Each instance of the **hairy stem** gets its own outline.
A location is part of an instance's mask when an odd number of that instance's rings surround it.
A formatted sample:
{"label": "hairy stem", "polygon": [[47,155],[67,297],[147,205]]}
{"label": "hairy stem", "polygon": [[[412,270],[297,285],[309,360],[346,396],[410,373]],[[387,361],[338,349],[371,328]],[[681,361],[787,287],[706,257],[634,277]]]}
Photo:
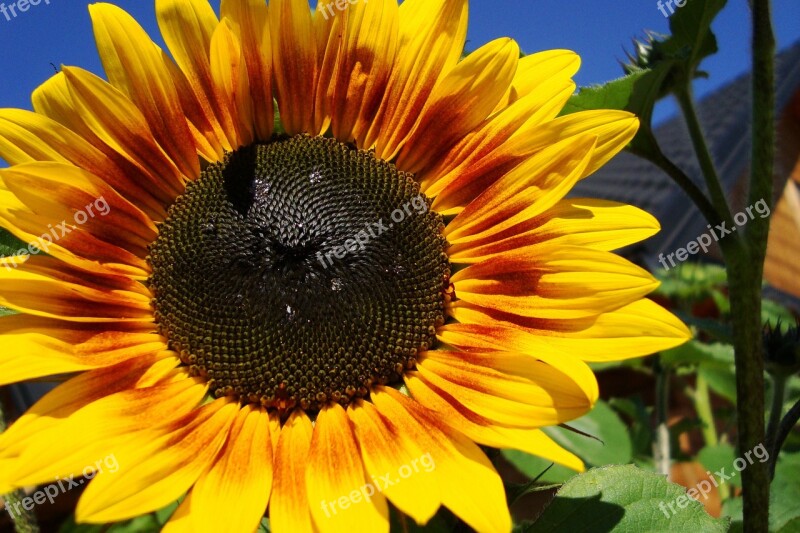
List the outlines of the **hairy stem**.
{"label": "hairy stem", "polygon": [[652,154],[643,152],[633,151],[633,153],[649,161],[658,167],[671,177],[674,182],[685,192],[701,212],[708,222],[712,224],[719,224],[723,219],[723,215],[717,212],[716,208],[708,199],[700,188],[676,165],[659,150],[657,154]]}
{"label": "hairy stem", "polygon": [[[769,217],[751,221],[744,234],[745,250],[728,261],[733,322],[738,402],[737,401],[738,442],[740,455],[752,449],[765,441],[764,420],[764,371],[761,314],[761,283],[769,230]],[[770,0],[751,0],[753,34],[752,57],[753,76],[752,127],[752,150],[749,198],[751,205],[760,200],[772,206],[773,172],[775,145],[775,91],[774,68],[775,40],[773,31]],[[765,463],[755,463],[742,472],[744,533],[764,533],[768,530],[770,481],[769,466]]]}
{"label": "hairy stem", "polygon": [[676,92],[676,96],[686,121],[696,154],[711,197],[711,202],[723,221],[733,225],[731,210],[703,133],[697,114],[691,93],[691,89],[689,85],[684,89]]}

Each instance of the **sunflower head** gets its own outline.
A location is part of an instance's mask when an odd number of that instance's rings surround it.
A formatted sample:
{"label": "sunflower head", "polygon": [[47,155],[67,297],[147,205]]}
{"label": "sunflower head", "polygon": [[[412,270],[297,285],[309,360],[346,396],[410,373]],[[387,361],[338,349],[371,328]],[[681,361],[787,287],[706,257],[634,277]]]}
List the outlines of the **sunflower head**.
{"label": "sunflower head", "polygon": [[171,207],[147,258],[153,271],[147,283],[153,294],[154,320],[192,374],[203,378],[217,397],[232,396],[244,403],[256,403],[285,413],[296,407],[315,412],[331,400],[346,406],[354,399],[366,397],[372,384],[396,383],[436,341],[436,328],[444,324],[449,268],[441,216],[428,210],[429,203],[412,176],[368,153],[322,137],[299,136],[241,148],[207,169]]}

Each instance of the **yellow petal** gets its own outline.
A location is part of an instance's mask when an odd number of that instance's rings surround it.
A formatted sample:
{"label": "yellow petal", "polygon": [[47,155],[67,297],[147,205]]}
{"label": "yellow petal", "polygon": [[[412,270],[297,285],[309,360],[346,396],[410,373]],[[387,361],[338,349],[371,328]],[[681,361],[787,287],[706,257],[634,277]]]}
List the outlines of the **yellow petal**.
{"label": "yellow petal", "polygon": [[497,105],[496,112],[528,96],[540,92],[543,86],[555,78],[565,81],[570,78],[578,71],[581,61],[577,54],[568,50],[550,50],[528,55],[520,59],[518,68],[511,86],[501,102]]}
{"label": "yellow petal", "polygon": [[499,425],[526,428],[535,428],[560,424],[579,417],[589,411],[596,400],[597,386],[594,376],[586,364],[571,365],[570,370],[578,366],[583,367],[577,372],[569,372],[563,364],[556,367],[528,355],[509,352],[459,355],[429,352],[412,375],[417,376],[455,398],[467,408]]}
{"label": "yellow petal", "polygon": [[225,150],[230,151],[240,146],[232,112],[215,85],[211,74],[210,57],[212,36],[219,23],[214,11],[206,0],[156,0],[156,15],[162,35],[184,78],[185,88],[180,86],[180,77],[173,73],[173,79],[177,80],[179,93],[187,88],[193,98],[184,104],[184,109],[197,109],[196,127],[211,140],[212,144]]}
{"label": "yellow petal", "polygon": [[[131,246],[135,253],[100,239],[76,224],[74,228],[67,223],[67,219],[54,218],[47,214],[34,213],[9,191],[3,191],[0,183],[0,224],[17,238],[28,244],[14,253],[27,258],[31,252],[38,253],[42,250],[69,265],[97,275],[126,276],[136,279],[146,279],[150,270],[143,258],[145,254],[136,247]],[[17,268],[27,261],[18,261],[13,257],[0,258],[0,265],[8,269]],[[60,204],[55,209],[65,209]],[[19,169],[20,165],[12,168]]]}
{"label": "yellow petal", "polygon": [[438,483],[443,504],[468,525],[478,531],[505,533],[511,530],[511,520],[501,479],[488,459],[476,444],[462,434],[449,427],[434,413],[413,400],[388,387],[376,387],[371,397],[380,414],[416,443],[419,448],[426,451],[424,458],[420,458],[420,464],[430,465]]}
{"label": "yellow petal", "polygon": [[160,509],[175,500],[188,490],[213,460],[224,443],[239,408],[238,404],[224,399],[219,399],[197,410],[181,420],[170,425],[168,432],[145,432],[117,446],[113,452],[119,465],[118,472],[103,471],[94,478],[81,497],[76,510],[76,520],[80,522],[101,523],[120,521]]}
{"label": "yellow petal", "polygon": [[240,145],[250,144],[253,140],[252,114],[253,110],[246,64],[242,48],[238,39],[234,34],[231,22],[224,18],[212,35],[210,57],[212,78],[220,97],[233,116],[233,122]]}
{"label": "yellow petal", "polygon": [[[0,170],[0,182],[33,212],[51,217],[53,227],[66,219],[69,228],[74,228],[76,222],[84,230],[111,243],[126,247],[132,251],[144,252],[157,235],[158,231],[153,221],[135,205],[121,196],[102,179],[84,170],[66,163],[38,162],[23,164]],[[56,242],[63,236],[61,229],[55,231],[42,227],[42,233],[56,234]],[[77,215],[77,211],[83,211],[82,215]]]}
{"label": "yellow petal", "polygon": [[172,520],[188,518],[189,531],[255,531],[266,511],[272,484],[272,448],[268,429],[270,416],[265,410],[246,405],[239,412],[231,428],[227,441],[209,470],[201,476],[182,505],[189,507]]}
{"label": "yellow petal", "polygon": [[126,12],[114,5],[99,3],[88,6],[100,57],[109,82],[131,99],[144,116],[157,141],[179,168],[184,176],[195,179],[200,173],[200,166],[194,142],[183,112],[175,85],[165,64],[162,51],[154,44],[141,26]]}
{"label": "yellow petal", "polygon": [[376,490],[372,481],[367,479],[357,443],[345,411],[339,404],[331,404],[319,412],[314,429],[306,473],[308,500],[315,526],[322,532],[355,531],[359,530],[381,532],[389,532],[388,507],[384,496]]}
{"label": "yellow petal", "polygon": [[0,305],[37,316],[83,322],[152,322],[152,310],[149,297],[140,293],[141,285],[131,279],[119,278],[99,278],[93,282],[77,276],[66,264],[49,257],[33,256],[21,266],[14,268],[0,268]]}
{"label": "yellow petal", "polygon": [[63,72],[73,102],[87,126],[95,135],[129,161],[145,169],[153,186],[164,190],[159,196],[170,201],[183,192],[184,186],[189,177],[183,175],[155,140],[144,116],[126,96],[98,77],[84,70],[72,67],[63,67]]}
{"label": "yellow petal", "polygon": [[[63,477],[73,474],[78,475],[81,470],[111,453],[116,453],[116,448],[131,440],[138,440],[141,431],[150,429],[166,422],[178,420],[192,411],[205,394],[207,387],[196,379],[188,378],[184,375],[183,379],[150,387],[127,390],[96,400],[67,417],[62,423],[42,431],[30,445],[19,455],[19,463],[13,475],[18,486],[36,485],[51,480],[56,476]],[[150,438],[143,434],[141,438]]]}
{"label": "yellow petal", "polygon": [[376,147],[376,157],[386,160],[394,158],[413,127],[440,77],[446,75],[457,63],[463,51],[466,35],[468,12],[468,0],[407,0],[400,5],[399,35],[397,57],[379,113],[361,144],[363,148]]}
{"label": "yellow petal", "polygon": [[268,12],[268,7],[263,0],[222,0],[220,10],[221,17],[230,21],[234,27],[234,32],[241,44],[247,69],[252,105],[252,120],[257,138],[262,141],[270,140],[274,125],[274,108],[272,92],[272,68],[271,59],[272,53]]}
{"label": "yellow petal", "polygon": [[593,110],[579,112],[560,117],[548,123],[546,127],[540,128],[532,135],[518,135],[515,139],[519,144],[519,150],[532,153],[552,144],[568,138],[589,135],[597,136],[598,141],[591,160],[583,177],[590,175],[605,164],[631,141],[638,130],[639,120],[629,112],[613,110]]}
{"label": "yellow petal", "polygon": [[450,309],[450,314],[463,324],[443,327],[442,338],[468,348],[484,348],[488,346],[506,349],[519,349],[534,354],[572,354],[576,357],[591,362],[615,361],[647,355],[681,345],[692,337],[691,331],[675,316],[650,300],[642,299],[615,310],[595,316],[580,319],[554,320],[531,319],[466,305],[457,305]]}
{"label": "yellow petal", "polygon": [[643,240],[657,233],[660,228],[658,221],[646,212],[632,206],[603,200],[570,198],[562,200],[543,214],[504,232],[478,241],[454,245],[447,249],[451,262],[464,263],[476,263],[505,252],[540,243],[557,244],[568,246],[584,246],[598,250],[611,251]]}
{"label": "yellow petal", "polygon": [[306,471],[313,430],[311,422],[303,412],[299,410],[291,414],[281,430],[275,455],[273,490],[269,508],[270,524],[275,531],[298,532],[313,531],[312,520],[309,505],[314,502],[309,502],[306,487]]}
{"label": "yellow petal", "polygon": [[[360,447],[366,470],[375,489],[380,491],[402,512],[411,517],[420,525],[427,523],[435,514],[441,503],[441,494],[430,464],[426,462],[420,467],[420,461],[424,459],[425,453],[387,419],[383,417],[371,403],[363,401],[348,407],[348,415],[353,424]],[[418,471],[412,471],[416,465]]]}
{"label": "yellow petal", "polygon": [[81,137],[49,118],[28,111],[7,109],[0,111],[0,157],[5,156],[11,166],[39,162],[52,162],[66,165],[71,164],[97,176],[127,199],[136,205],[152,220],[163,220],[166,212],[165,206],[147,190],[147,184],[137,180],[136,172],[125,174],[121,167],[112,161]]}
{"label": "yellow petal", "polygon": [[659,282],[645,270],[612,253],[586,248],[543,244],[504,253],[459,271],[451,279],[459,299],[474,305],[521,316],[546,319],[575,318],[598,315],[621,307],[640,299],[659,286]]}
{"label": "yellow petal", "polygon": [[517,449],[546,459],[580,472],[584,471],[585,467],[582,460],[557,444],[540,429],[513,428],[500,425],[481,416],[466,407],[455,397],[427,382],[418,375],[409,375],[405,376],[405,381],[415,399],[441,415],[443,419],[453,428],[461,431],[476,442],[488,446],[504,449]]}
{"label": "yellow petal", "polygon": [[154,386],[167,377],[181,361],[171,351],[162,353],[134,358],[109,367],[85,372],[60,385],[39,400],[4,432],[0,436],[0,457],[5,458],[18,456],[37,440],[38,435],[49,428],[54,427],[81,408],[103,398],[123,391]]}
{"label": "yellow petal", "polygon": [[536,129],[554,118],[575,91],[575,84],[568,78],[556,76],[541,85],[536,92],[521,99],[488,118],[472,132],[466,136],[438,160],[431,161],[430,167],[421,172],[420,177],[422,191],[430,197],[436,196],[437,211],[460,210],[514,166],[525,159],[528,154],[520,151],[516,143],[509,140],[519,134]]}
{"label": "yellow petal", "polygon": [[496,182],[474,200],[453,220],[446,226],[445,235],[451,244],[460,244],[498,233],[541,214],[561,200],[583,174],[594,150],[597,138],[585,136],[578,139],[567,139],[543,150],[518,166]]}
{"label": "yellow petal", "polygon": [[30,316],[16,315],[0,319],[0,336],[5,348],[0,357],[0,385],[48,376],[110,366],[129,359],[158,353],[167,349],[166,339],[141,327],[113,327],[62,323]]}
{"label": "yellow petal", "polygon": [[323,84],[318,90],[317,98],[329,98],[330,102],[321,106],[330,110],[333,135],[342,142],[350,142],[357,138],[363,138],[378,112],[380,104],[384,96],[397,48],[399,16],[398,5],[395,0],[377,0],[373,2],[358,2],[349,6],[340,14],[335,11],[335,3],[329,3],[327,8],[320,11],[324,17],[334,10],[336,19],[333,24],[331,46],[335,46],[335,50],[324,57],[326,62],[335,62],[333,66],[324,65],[322,70],[336,73],[329,86]]}
{"label": "yellow petal", "polygon": [[270,4],[270,31],[273,45],[272,52],[276,97],[283,126],[286,132],[291,135],[303,133],[317,134],[321,132],[314,131],[314,102],[318,70],[317,46],[311,12],[307,0],[273,0]]}
{"label": "yellow petal", "polygon": [[516,71],[519,55],[519,47],[512,39],[504,38],[490,42],[472,53],[449,72],[437,85],[429,98],[398,156],[397,164],[400,169],[410,172],[418,172],[434,161],[438,161],[448,150],[487,118],[510,84]]}

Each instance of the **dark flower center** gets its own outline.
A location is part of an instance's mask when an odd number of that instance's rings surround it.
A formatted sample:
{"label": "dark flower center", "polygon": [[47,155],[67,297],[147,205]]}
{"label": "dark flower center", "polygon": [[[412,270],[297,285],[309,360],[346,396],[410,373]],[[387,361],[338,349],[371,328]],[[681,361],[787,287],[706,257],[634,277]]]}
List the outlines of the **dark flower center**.
{"label": "dark flower center", "polygon": [[435,343],[435,328],[444,322],[444,293],[450,273],[441,217],[429,210],[430,203],[411,176],[396,169],[394,165],[330,139],[298,136],[240,149],[204,171],[174,203],[149,253],[156,322],[192,373],[206,378],[215,394],[285,410],[298,406],[312,411],[333,400],[346,406],[352,399],[367,395],[371,385],[397,382],[405,370],[414,366],[416,354]]}

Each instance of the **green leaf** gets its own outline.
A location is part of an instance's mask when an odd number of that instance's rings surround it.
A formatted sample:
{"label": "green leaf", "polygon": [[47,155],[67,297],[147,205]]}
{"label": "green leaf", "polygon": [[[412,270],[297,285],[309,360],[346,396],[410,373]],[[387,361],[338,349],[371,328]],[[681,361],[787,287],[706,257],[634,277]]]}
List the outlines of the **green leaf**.
{"label": "green leaf", "polygon": [[[13,255],[21,248],[25,247],[25,244],[14,236],[4,228],[0,228],[0,257],[3,257]],[[16,314],[16,312],[0,306],[0,317]],[[6,267],[0,264],[0,268],[4,268]]]}
{"label": "green leaf", "polygon": [[737,394],[735,375],[735,366],[731,365],[727,368],[719,368],[708,366],[701,366],[698,371],[705,379],[708,384],[710,389],[735,405]]}
{"label": "green leaf", "polygon": [[[672,532],[701,531],[705,533],[727,532],[727,520],[713,518],[705,512],[702,504],[688,497],[683,487],[668,482],[666,478],[640,469],[632,465],[604,467],[593,469],[568,481],[558,493],[552,503],[533,524],[523,529],[524,533],[537,533],[571,531],[611,531],[625,533],[639,533],[645,531]],[[674,513],[669,510],[669,503],[673,505]]]}
{"label": "green leaf", "polygon": [[713,319],[697,318],[685,313],[679,311],[675,311],[676,316],[688,326],[696,328],[708,334],[713,338],[720,342],[727,344],[732,344],[733,340],[732,328],[730,324],[725,324]]}
{"label": "green leaf", "polygon": [[[800,484],[796,483],[800,475],[800,453],[793,453],[789,454],[784,452],[779,458],[770,492],[770,506],[769,529],[770,533],[797,533],[800,529],[800,508],[797,504],[800,499]],[[735,498],[723,503],[723,516],[729,517],[733,520],[730,532],[742,532],[742,498]]]}
{"label": "green leaf", "polygon": [[634,458],[648,455],[652,453],[653,432],[651,418],[651,414],[641,397],[637,396],[630,398],[610,398],[609,403],[614,409],[632,420],[629,431],[633,448],[633,452]]}
{"label": "green leaf", "polygon": [[775,477],[771,485],[770,498],[770,531],[789,533],[800,531],[797,526],[800,522],[800,507],[798,503],[800,499],[800,484],[798,480],[800,476],[800,453],[784,453],[779,457],[775,472]]}
{"label": "green leaf", "polygon": [[540,483],[562,483],[575,476],[577,472],[539,457],[517,450],[502,450],[502,454],[506,460],[510,463],[521,473],[532,479],[539,477]]}
{"label": "green leaf", "polygon": [[176,501],[159,510],[155,512],[155,516],[158,522],[162,526],[166,524],[173,514],[177,509],[179,505],[179,501]]}
{"label": "green leaf", "polygon": [[671,36],[662,43],[661,50],[668,58],[681,59],[684,66],[684,70],[688,75],[687,79],[691,80],[703,59],[718,52],[716,37],[711,30],[711,24],[719,13],[726,5],[727,0],[692,0],[686,5],[678,9],[670,19]]}
{"label": "green leaf", "polygon": [[622,110],[628,108],[633,92],[635,83],[645,75],[645,70],[599,85],[581,88],[578,94],[572,96],[561,112],[564,115],[586,110],[609,109]]}
{"label": "green leaf", "polygon": [[[560,445],[580,457],[589,466],[598,466],[610,464],[626,464],[632,461],[632,444],[626,425],[609,405],[599,400],[594,409],[584,416],[568,423],[570,427],[597,438],[590,438],[561,427],[548,427],[543,430]],[[504,450],[503,454],[518,470],[532,478],[536,477],[549,466],[552,462],[515,450]],[[556,465],[541,477],[541,481],[547,483],[558,483],[575,476],[575,471]]]}
{"label": "green leaf", "polygon": [[723,502],[721,515],[732,520],[730,530],[729,528],[729,533],[743,533],[743,501],[740,497],[733,499],[729,499]]}
{"label": "green leaf", "polygon": [[661,286],[657,289],[657,293],[672,298],[684,299],[693,302],[709,297],[714,292],[727,285],[727,274],[723,266],[688,262],[668,271],[659,270],[654,274],[661,282]]}
{"label": "green leaf", "polygon": [[13,255],[20,249],[27,246],[22,241],[18,239],[5,229],[0,227],[0,256],[8,256]]}
{"label": "green leaf", "polygon": [[671,35],[663,39],[650,33],[644,43],[634,42],[638,50],[632,66],[626,66],[627,76],[602,85],[583,89],[569,100],[561,114],[568,114],[583,110],[607,109],[626,110],[638,116],[641,121],[640,129],[629,147],[634,153],[651,160],[656,160],[663,156],[651,128],[653,110],[657,101],[673,91],[686,91],[692,80],[699,75],[697,69],[703,59],[717,51],[716,38],[711,30],[711,24],[727,0],[693,0],[677,10],[670,19]]}
{"label": "green leaf", "polygon": [[791,327],[795,322],[792,312],[785,307],[774,301],[767,299],[762,299],[762,323],[768,322],[774,326],[780,321],[785,327],[787,326]]}
{"label": "green leaf", "polygon": [[600,440],[595,440],[563,428],[557,427],[546,428],[545,432],[559,444],[580,457],[589,465],[596,466],[611,464],[627,464],[632,458],[632,446],[627,427],[617,414],[608,404],[601,400],[597,403],[592,411],[580,418],[568,423],[569,427],[590,435]]}
{"label": "green leaf", "polygon": [[674,366],[685,365],[696,365],[714,368],[729,368],[734,362],[734,351],[731,345],[718,343],[710,344],[706,344],[693,340],[678,347],[662,352],[661,357],[662,364]]}
{"label": "green leaf", "polygon": [[[736,458],[734,447],[729,444],[720,444],[716,446],[707,446],[698,453],[697,459],[707,470],[713,473],[717,472],[724,468],[727,475],[733,473],[732,466]],[[737,487],[741,487],[741,476],[737,475],[728,479],[725,483]]]}

